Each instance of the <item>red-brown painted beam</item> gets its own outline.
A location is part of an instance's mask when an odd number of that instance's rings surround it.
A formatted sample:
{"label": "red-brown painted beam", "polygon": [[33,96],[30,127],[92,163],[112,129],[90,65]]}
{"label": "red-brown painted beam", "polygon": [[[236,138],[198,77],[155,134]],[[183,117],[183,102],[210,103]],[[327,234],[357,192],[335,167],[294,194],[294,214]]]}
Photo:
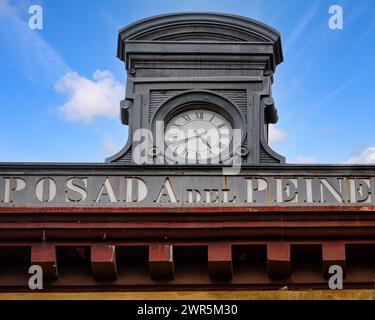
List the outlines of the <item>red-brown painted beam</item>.
{"label": "red-brown painted beam", "polygon": [[209,274],[212,279],[228,279],[232,278],[233,274],[232,254],[231,245],[230,243],[210,243],[208,246],[208,268]]}
{"label": "red-brown painted beam", "polygon": [[[231,241],[232,245],[266,245],[276,243],[280,243],[280,241],[272,239],[258,239],[254,240],[244,239],[233,239]],[[92,240],[88,242],[84,240],[69,241],[57,240],[50,240],[49,244],[57,246],[66,246],[81,247],[97,243],[97,240]],[[112,245],[124,247],[129,246],[142,246],[154,244],[156,243],[151,240],[146,241],[144,240],[133,241],[115,240],[108,243]],[[331,240],[294,239],[282,241],[287,244],[292,245],[322,245],[322,242],[333,241]],[[37,242],[29,240],[17,241],[4,241],[0,242],[0,247],[22,247],[33,246]],[[211,242],[204,239],[198,240],[180,241],[178,240],[173,242],[172,245],[181,246],[208,246]],[[362,238],[356,239],[344,238],[346,239],[338,240],[346,244],[373,245],[375,244],[375,239]]]}
{"label": "red-brown painted beam", "polygon": [[285,242],[272,242],[267,244],[267,269],[268,275],[270,279],[279,279],[288,278],[291,274],[291,269],[290,248],[290,244]]}
{"label": "red-brown painted beam", "polygon": [[192,228],[201,228],[201,229],[226,227],[233,228],[254,228],[277,227],[303,228],[332,227],[375,227],[375,220],[370,221],[366,220],[334,221],[327,221],[323,220],[317,221],[284,221],[278,219],[271,221],[250,221],[246,220],[234,221],[229,220],[216,222],[217,221],[208,222],[204,221],[184,222],[153,222],[155,221],[147,222],[142,221],[136,222],[88,222],[83,221],[75,222],[1,222],[0,229],[6,230],[7,229],[25,228],[32,229],[42,228],[53,229],[65,228],[72,229],[94,228],[103,229],[117,229],[126,228],[130,229],[145,228],[166,228],[170,229],[183,228],[191,229]]}
{"label": "red-brown painted beam", "polygon": [[93,275],[95,279],[102,280],[112,280],[117,278],[117,272],[116,259],[115,246],[106,244],[95,244],[91,246],[91,263]]}
{"label": "red-brown painted beam", "polygon": [[173,248],[173,246],[169,244],[156,243],[149,245],[149,268],[150,274],[153,279],[173,279],[175,274],[174,273]]}
{"label": "red-brown painted beam", "polygon": [[254,238],[280,238],[284,237],[303,238],[309,237],[314,238],[335,238],[375,237],[375,228],[374,221],[359,220],[345,221],[242,221],[208,222],[176,222],[170,223],[148,222],[115,222],[85,222],[81,220],[80,223],[64,222],[32,223],[14,222],[10,223],[0,222],[0,241],[20,239],[39,239],[44,235],[49,239],[100,239],[104,237],[108,239],[140,239],[151,238],[160,240],[166,237],[173,240],[180,239],[190,240],[211,237],[228,239],[249,237]]}
{"label": "red-brown painted beam", "polygon": [[189,207],[191,208],[177,207],[172,208],[170,207],[111,207],[30,207],[0,207],[0,214],[15,213],[81,213],[85,214],[96,213],[102,213],[106,214],[111,213],[174,213],[238,213],[261,212],[375,212],[375,206],[352,206],[346,205],[344,206],[249,206],[227,207]]}
{"label": "red-brown painted beam", "polygon": [[51,280],[57,279],[58,275],[57,269],[56,248],[54,244],[47,243],[43,242],[44,243],[33,244],[31,247],[31,265],[39,265],[43,271],[43,275],[44,279]]}
{"label": "red-brown painted beam", "polygon": [[323,242],[322,245],[323,272],[325,277],[329,277],[330,276],[329,272],[329,268],[334,265],[338,265],[342,267],[345,276],[346,270],[346,259],[345,244],[344,242],[330,241],[328,242]]}
{"label": "red-brown painted beam", "polygon": [[52,230],[64,228],[69,229],[94,229],[125,229],[123,228],[131,229],[146,228],[150,229],[154,228],[171,229],[190,229],[194,228],[198,229],[231,228],[302,228],[306,229],[310,228],[329,227],[339,227],[343,228],[347,227],[358,228],[364,227],[371,228],[375,228],[375,221],[362,220],[342,221],[282,221],[277,220],[275,221],[240,221],[202,222],[198,221],[194,222],[136,222],[86,222],[82,221],[78,222],[41,222],[37,223],[23,222],[1,222],[0,229],[5,230],[21,228],[24,229],[26,228],[31,230],[43,228]]}
{"label": "red-brown painted beam", "polygon": [[[152,281],[146,272],[139,273],[135,270],[131,270],[132,274],[120,272],[117,280],[105,283],[98,283],[81,270],[73,276],[69,275],[66,278],[62,267],[61,274],[63,275],[60,279],[46,284],[46,290],[64,291],[69,290],[81,290],[85,291],[110,290],[116,291],[127,290],[186,290],[187,288],[195,290],[207,290],[220,289],[225,290],[242,289],[246,288],[250,289],[277,289],[282,286],[286,286],[291,289],[298,289],[305,288],[309,289],[318,288],[327,288],[327,281],[322,277],[316,277],[316,273],[307,270],[304,274],[304,279],[296,281],[293,277],[281,279],[277,282],[270,282],[265,278],[266,270],[264,270],[263,279],[261,282],[255,283],[251,273],[243,273],[240,278],[237,273],[230,282],[223,278],[213,281],[203,276],[207,273],[201,268],[202,275],[192,272],[187,278],[185,274],[176,274],[175,280],[167,281]],[[277,241],[264,239],[261,241],[243,241],[237,239],[230,243],[244,244],[248,243],[257,244],[266,244],[268,248],[267,260],[269,265],[273,260],[279,263],[288,259],[288,250],[284,250],[291,244],[307,244],[320,245],[322,249],[322,260],[330,260],[334,256],[339,257],[344,253],[342,244],[352,243],[350,239],[343,239],[338,242],[323,240],[319,242],[308,240],[301,240],[294,242]],[[354,279],[350,273],[353,270],[347,269],[349,281],[344,283],[344,289],[355,288],[373,288],[373,272],[371,271],[372,265],[364,266],[364,276],[360,279]],[[19,284],[12,284],[11,276],[8,284],[3,281],[9,277],[2,277],[2,286],[0,286],[0,291],[5,290],[24,290],[23,274],[19,274]],[[189,242],[189,244],[183,242],[172,244],[210,246],[216,241],[212,239],[211,241],[207,240],[199,243]],[[80,246],[84,245],[99,246],[103,246],[103,244],[92,242],[73,243],[69,242],[69,246]],[[358,239],[352,242],[366,244],[374,243],[375,239]],[[216,249],[228,251],[227,245],[222,242],[216,242],[223,247],[216,246]],[[156,249],[159,243],[152,243],[150,240],[146,242],[138,243],[140,245],[154,245]],[[26,246],[27,242],[15,242],[16,245]],[[35,245],[34,251],[36,253],[35,249],[41,243],[28,243],[32,246]],[[118,246],[127,244],[122,242],[109,243],[114,244]],[[130,241],[127,245],[133,246],[138,244]],[[62,242],[56,242],[55,245],[62,246]],[[11,243],[0,243],[11,247]],[[280,273],[280,268],[276,268],[276,274]],[[155,254],[154,257],[160,257],[160,254]],[[216,255],[216,250],[210,251]],[[200,261],[202,267],[205,261]],[[53,246],[52,242],[48,245]],[[212,256],[209,259],[213,260]]]}

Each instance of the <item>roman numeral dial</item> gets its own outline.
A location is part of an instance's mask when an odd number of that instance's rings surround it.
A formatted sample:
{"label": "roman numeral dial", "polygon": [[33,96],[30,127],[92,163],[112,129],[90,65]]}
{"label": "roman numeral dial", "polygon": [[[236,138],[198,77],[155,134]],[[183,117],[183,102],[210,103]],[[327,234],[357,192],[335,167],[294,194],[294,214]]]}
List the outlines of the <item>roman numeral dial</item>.
{"label": "roman numeral dial", "polygon": [[207,163],[207,160],[218,156],[222,153],[224,149],[228,148],[232,139],[232,126],[226,117],[214,111],[202,108],[182,112],[171,119],[168,123],[165,130],[165,142],[167,147],[180,157],[194,160],[198,163],[203,162]]}

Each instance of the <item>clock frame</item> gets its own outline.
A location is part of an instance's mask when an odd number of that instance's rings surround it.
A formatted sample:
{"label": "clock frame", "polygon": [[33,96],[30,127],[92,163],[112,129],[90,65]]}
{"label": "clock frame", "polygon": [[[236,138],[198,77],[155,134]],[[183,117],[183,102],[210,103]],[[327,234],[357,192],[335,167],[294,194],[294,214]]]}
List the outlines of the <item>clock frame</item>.
{"label": "clock frame", "polygon": [[183,110],[169,118],[165,128],[165,142],[166,154],[172,154],[174,158],[177,157],[182,158],[179,160],[189,160],[197,164],[211,162],[220,162],[220,158],[226,160],[225,155],[229,156],[233,140],[233,131],[231,119],[217,112],[212,108],[208,108],[204,105],[197,105],[193,108]]}

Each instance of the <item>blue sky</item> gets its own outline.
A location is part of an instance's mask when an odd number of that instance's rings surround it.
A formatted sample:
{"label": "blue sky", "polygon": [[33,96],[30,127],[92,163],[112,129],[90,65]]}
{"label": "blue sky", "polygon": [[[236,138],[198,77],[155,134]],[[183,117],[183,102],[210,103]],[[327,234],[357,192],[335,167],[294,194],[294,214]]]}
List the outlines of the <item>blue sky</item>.
{"label": "blue sky", "polygon": [[[375,81],[375,0],[323,0],[319,1],[297,0],[142,0],[133,1],[113,0],[23,0],[0,0],[0,161],[100,162],[120,149],[126,143],[127,129],[118,119],[119,102],[124,94],[125,72],[122,62],[116,58],[117,34],[120,28],[141,18],[162,13],[181,11],[212,11],[238,14],[259,20],[277,29],[281,34],[284,52],[284,61],[276,70],[273,92],[280,119],[273,132],[272,147],[287,158],[287,162],[324,163],[375,163],[375,105],[374,101]],[[335,4],[342,6],[344,14],[344,29],[332,30],[328,27],[329,7]],[[43,7],[43,30],[32,30],[28,27],[29,7],[35,4]]]}

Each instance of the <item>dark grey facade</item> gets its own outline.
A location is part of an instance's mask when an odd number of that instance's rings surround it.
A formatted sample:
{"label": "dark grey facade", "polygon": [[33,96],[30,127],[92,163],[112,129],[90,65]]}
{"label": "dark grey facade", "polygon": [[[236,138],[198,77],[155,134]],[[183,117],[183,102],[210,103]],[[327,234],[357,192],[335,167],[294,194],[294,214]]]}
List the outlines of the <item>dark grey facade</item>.
{"label": "dark grey facade", "polygon": [[[283,59],[279,33],[271,28],[253,20],[232,15],[207,13],[180,13],[153,17],[139,21],[121,30],[119,34],[118,57],[124,61],[128,76],[125,99],[121,103],[121,117],[123,124],[129,125],[129,136],[125,148],[102,164],[56,164],[0,163],[0,207],[129,207],[244,207],[307,206],[373,207],[375,202],[375,167],[371,165],[295,165],[285,164],[285,159],[268,147],[268,124],[277,122],[278,118],[271,90],[274,70]],[[154,134],[157,121],[167,121],[187,110],[195,110],[196,106],[203,107],[229,120],[231,126],[242,131],[240,163],[233,165],[222,163],[148,163],[140,165],[134,162],[134,133],[140,129],[147,129]]]}
{"label": "dark grey facade", "polygon": [[155,124],[157,120],[167,120],[171,114],[193,108],[195,104],[204,105],[221,114],[225,114],[233,124],[233,128],[241,129],[241,165],[268,164],[282,164],[286,159],[271,149],[268,144],[268,124],[277,122],[278,118],[272,95],[271,87],[276,66],[283,61],[280,34],[275,30],[259,22],[246,18],[227,14],[209,13],[177,13],[148,18],[134,23],[120,30],[118,42],[118,58],[124,61],[127,74],[126,97],[121,103],[121,115],[122,123],[129,126],[129,136],[125,147],[118,153],[107,159],[107,162],[134,163],[132,155],[136,146],[132,139],[136,129],[145,128],[155,132]]}
{"label": "dark grey facade", "polygon": [[326,206],[355,207],[373,207],[375,203],[375,173],[374,166],[349,166],[261,165],[244,167],[238,175],[224,175],[221,166],[207,166],[203,167],[191,166],[169,167],[114,164],[0,164],[0,208],[22,208],[26,207],[47,208],[57,207],[62,208],[80,207],[85,208],[138,208],[203,208],[231,207],[254,208],[261,206],[272,207],[321,207],[324,212]]}

